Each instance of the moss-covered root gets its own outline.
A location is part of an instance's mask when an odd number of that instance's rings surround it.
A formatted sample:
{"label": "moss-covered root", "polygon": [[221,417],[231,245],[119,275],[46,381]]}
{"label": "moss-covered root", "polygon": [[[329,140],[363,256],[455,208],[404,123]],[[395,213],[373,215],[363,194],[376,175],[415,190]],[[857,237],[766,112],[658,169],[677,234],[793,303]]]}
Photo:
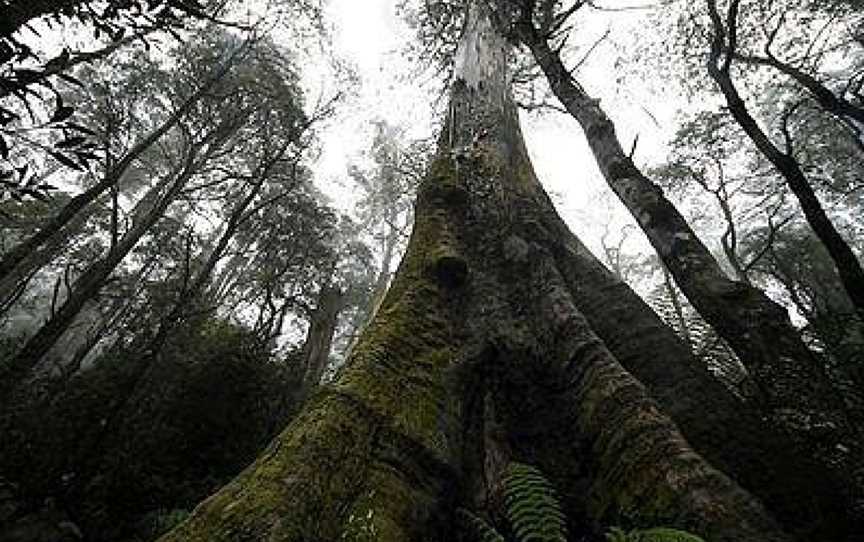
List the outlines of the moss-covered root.
{"label": "moss-covered root", "polygon": [[593,478],[588,507],[590,516],[600,524],[634,524],[638,526],[668,525],[699,534],[712,542],[785,541],[787,537],[758,501],[692,450],[669,417],[662,413],[641,384],[624,369],[595,334],[576,307],[551,257],[536,246],[523,253],[526,279],[514,294],[515,298],[530,302],[529,315],[539,357],[549,364],[550,373],[559,375],[563,392],[575,409],[571,431],[588,439],[592,448]]}
{"label": "moss-covered root", "polygon": [[[321,394],[280,437],[275,440],[264,454],[235,480],[197,507],[190,519],[160,540],[164,542],[226,541],[361,540],[399,541],[412,539],[411,530],[423,527],[435,508],[438,495],[443,492],[449,470],[418,444],[411,442],[388,426],[382,418],[347,395],[329,391]],[[415,475],[423,480],[422,484],[409,483]]]}
{"label": "moss-covered root", "polygon": [[440,272],[439,254],[459,254],[456,239],[441,235],[441,224],[451,218],[433,205],[419,207],[408,251],[387,297],[335,383],[318,391],[299,415],[258,460],[231,483],[197,507],[189,519],[160,540],[166,542],[363,540],[396,541],[416,539],[418,532],[430,533],[430,522],[441,516],[442,500],[455,493],[448,485],[457,478],[461,433],[458,428],[461,410],[456,380],[450,376],[452,364],[461,348],[458,313],[459,295],[453,294],[460,281]]}
{"label": "moss-covered root", "polygon": [[761,416],[756,409],[735,397],[684,345],[632,289],[606,269],[566,228],[558,216],[549,214],[545,223],[553,234],[535,237],[551,239],[546,246],[552,253],[578,308],[621,365],[647,387],[651,395],[674,421],[690,444],[713,464],[754,494],[790,527],[810,529],[815,523],[823,526],[820,536],[827,540],[842,539],[845,523],[842,497],[830,486],[829,473],[804,454],[797,453],[792,441]]}

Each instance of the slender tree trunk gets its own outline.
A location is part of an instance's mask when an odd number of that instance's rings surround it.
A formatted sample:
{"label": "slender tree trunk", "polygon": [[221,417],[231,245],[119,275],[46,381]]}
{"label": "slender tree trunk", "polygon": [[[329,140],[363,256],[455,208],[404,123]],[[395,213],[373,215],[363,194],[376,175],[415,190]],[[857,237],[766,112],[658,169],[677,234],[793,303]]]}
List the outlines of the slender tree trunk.
{"label": "slender tree trunk", "polygon": [[684,315],[683,308],[679,295],[672,281],[672,278],[667,268],[663,265],[662,270],[664,282],[664,288],[666,289],[667,295],[673,307],[676,321],[683,339],[689,350],[692,352],[694,347],[694,343],[689,328],[688,323]]}
{"label": "slender tree trunk", "polygon": [[34,234],[7,252],[0,260],[0,283],[5,282],[30,255],[57,236],[62,235],[62,230],[85,208],[117,184],[132,164],[164,135],[179,123],[183,117],[214,84],[224,76],[240,55],[236,51],[231,57],[215,70],[214,74],[209,78],[191,95],[162,123],[134,145],[123,157],[109,168],[99,182],[73,198],[51,218]]}
{"label": "slender tree trunk", "polygon": [[196,153],[190,151],[182,171],[173,179],[165,193],[142,216],[138,217],[134,225],[115,246],[110,249],[105,257],[90,266],[76,281],[72,291],[61,306],[51,317],[25,344],[12,360],[2,367],[0,375],[0,389],[11,389],[27,376],[67,329],[87,303],[97,294],[113,271],[149,230],[163,215],[168,206],[172,203],[193,175]]}
{"label": "slender tree trunk", "polygon": [[303,382],[303,390],[310,390],[319,384],[328,365],[330,352],[339,314],[344,305],[345,292],[335,285],[326,285],[321,288],[318,296],[316,306],[310,316],[309,327],[302,350]]}
{"label": "slender tree trunk", "polygon": [[748,64],[771,67],[789,77],[809,92],[822,109],[839,117],[864,125],[864,109],[836,94],[813,76],[798,68],[771,55],[766,57],[750,56],[733,53],[734,58]]}
{"label": "slender tree trunk", "polygon": [[68,245],[71,239],[78,235],[99,204],[95,202],[75,215],[67,224],[63,235],[55,235],[48,238],[42,246],[28,254],[15,266],[13,270],[0,279],[0,315],[5,314],[15,305],[16,293],[22,288],[26,288],[33,275],[56,259]]}
{"label": "slender tree trunk", "polygon": [[[785,152],[777,148],[751,115],[732,80],[730,69],[735,50],[735,36],[737,22],[738,0],[730,2],[727,15],[728,29],[724,24],[717,9],[716,0],[707,0],[714,33],[708,65],[708,73],[718,86],[725,99],[730,113],[761,154],[774,166],[798,200],[806,220],[825,247],[833,260],[843,286],[859,313],[864,314],[864,269],[854,252],[831,222],[799,164],[793,155],[788,133]],[[730,43],[725,58],[721,60],[721,56],[727,47],[727,39]],[[864,501],[862,501],[862,512],[864,512]],[[727,31],[733,35],[726,36]]]}
{"label": "slender tree trunk", "polygon": [[245,197],[233,208],[226,225],[215,246],[210,252],[193,279],[180,294],[166,315],[162,319],[158,328],[139,357],[130,360],[133,365],[128,376],[115,389],[112,398],[112,406],[102,419],[101,426],[91,438],[88,444],[90,452],[84,455],[95,455],[109,436],[117,431],[117,423],[142,383],[150,379],[159,362],[162,351],[171,334],[183,320],[184,313],[192,302],[199,297],[212,277],[212,273],[224,253],[235,233],[246,217],[251,205],[257,198],[267,178],[267,170],[277,160],[272,160],[262,171]]}
{"label": "slender tree trunk", "polygon": [[[169,312],[162,320],[157,331],[148,346],[147,361],[142,367],[142,371],[152,362],[152,358],[157,356],[170,334],[182,320],[184,316],[184,312],[194,300],[200,296],[211,279],[214,270],[224,254],[230,242],[243,222],[248,218],[248,212],[252,204],[258,197],[267,179],[267,171],[279,158],[264,166],[247,194],[234,208],[228,218],[226,225],[217,242],[203,263],[200,269],[191,282],[181,293]],[[284,147],[279,155],[280,158],[285,151]]]}
{"label": "slender tree trunk", "polygon": [[[414,228],[405,258],[378,313],[335,382],[320,388],[296,419],[243,474],[199,506],[188,519],[161,541],[296,540],[385,540],[450,539],[455,536],[450,515],[477,473],[466,471],[465,450],[482,450],[483,432],[465,430],[477,386],[496,381],[515,387],[526,378],[566,406],[549,429],[564,433],[564,460],[589,462],[588,519],[599,526],[624,516],[636,524],[664,523],[690,529],[714,541],[779,541],[787,539],[757,502],[694,452],[634,379],[597,338],[579,312],[554,256],[540,241],[561,245],[559,240],[536,226],[553,207],[534,177],[522,140],[506,77],[506,42],[492,28],[484,2],[473,2],[457,56],[449,110],[437,155],[418,192]],[[524,393],[500,395],[500,410],[529,409],[548,398]],[[498,351],[501,363],[488,366],[489,350]]]}
{"label": "slender tree trunk", "polygon": [[553,91],[572,116],[581,124],[602,172],[610,186],[637,220],[685,295],[699,312],[730,345],[751,373],[761,392],[761,409],[798,446],[798,452],[821,463],[836,494],[844,495],[847,510],[860,521],[859,502],[864,495],[864,471],[859,430],[850,421],[818,359],[803,343],[784,309],[772,301],[761,291],[747,284],[730,280],[661,190],[637,168],[623,150],[615,134],[614,126],[596,100],[591,99],[572,77],[545,40],[530,23],[524,21],[516,27],[521,41],[527,45],[547,77]]}

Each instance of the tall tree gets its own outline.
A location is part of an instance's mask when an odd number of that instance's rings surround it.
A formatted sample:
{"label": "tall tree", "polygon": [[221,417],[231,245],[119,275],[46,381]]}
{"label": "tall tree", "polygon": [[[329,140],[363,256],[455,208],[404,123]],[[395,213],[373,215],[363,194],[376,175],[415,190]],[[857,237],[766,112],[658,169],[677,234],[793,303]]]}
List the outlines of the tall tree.
{"label": "tall tree", "polygon": [[[822,364],[801,339],[784,308],[775,303],[762,291],[749,284],[730,279],[684,218],[653,181],[636,166],[617,138],[614,125],[598,101],[590,96],[564,65],[558,52],[550,43],[561,31],[570,16],[584,4],[579,2],[560,12],[558,2],[503,2],[499,22],[528,48],[545,75],[552,90],[570,115],[580,123],[603,175],[609,185],[635,218],[680,288],[698,311],[730,345],[751,373],[759,389],[759,406],[772,422],[795,442],[801,453],[823,464],[834,493],[845,499],[847,513],[858,521],[863,521],[861,502],[864,497],[864,470],[861,429],[854,424],[834,390]],[[817,426],[834,434],[828,440]]]}
{"label": "tall tree", "polygon": [[[114,189],[135,162],[164,136],[176,127],[199,102],[204,95],[227,74],[235,62],[241,58],[243,48],[237,48],[223,62],[217,65],[210,76],[205,77],[202,84],[172,109],[163,121],[155,125],[149,132],[145,134],[121,156],[108,161],[101,177],[94,184],[72,198],[33,234],[5,253],[0,261],[0,296],[8,296],[22,276],[27,276],[43,261],[35,255],[48,243],[58,246],[58,239],[72,222],[80,219],[80,215],[101,196]],[[112,128],[107,127],[104,135],[106,139],[116,137]]]}
{"label": "tall tree", "polygon": [[[551,202],[535,178],[523,144],[509,87],[506,42],[492,24],[486,2],[471,2],[456,59],[447,117],[432,164],[418,192],[414,229],[404,260],[378,313],[335,382],[321,389],[293,422],[244,473],[196,509],[191,518],[160,540],[220,540],[373,539],[393,541],[453,536],[451,517],[456,506],[487,510],[495,506],[494,496],[500,458],[532,462],[555,472],[568,497],[567,512],[575,526],[604,525],[618,520],[646,526],[660,522],[693,531],[713,541],[789,539],[756,500],[691,449],[668,417],[660,411],[643,386],[624,369],[591,328],[577,306],[578,289],[565,278],[569,269],[557,255],[574,249],[574,241],[560,236]],[[484,437],[484,428],[498,419],[506,431],[506,446]]]}
{"label": "tall tree", "polygon": [[[227,80],[218,78],[210,86],[211,95],[202,100],[203,91],[195,91],[197,99],[182,103],[195,114],[188,117],[170,115],[178,130],[172,133],[176,146],[167,152],[167,162],[179,161],[150,192],[140,212],[133,216],[131,227],[120,236],[116,231],[116,220],[112,219],[111,243],[105,256],[93,263],[80,275],[62,305],[3,368],[5,386],[13,386],[32,370],[77,317],[86,303],[92,300],[126,257],[165,215],[170,206],[191,190],[202,190],[191,185],[195,179],[198,185],[225,190],[228,198],[235,197],[241,199],[228,214],[227,225],[205,265],[205,272],[194,279],[184,299],[196,297],[228,242],[232,238],[249,207],[258,197],[264,182],[273,179],[272,171],[276,165],[290,172],[310,121],[302,113],[294,75],[278,52],[262,43],[254,53],[229,35],[219,35],[198,42],[197,47],[189,48],[177,59],[176,73],[188,69],[188,78],[179,78],[167,84],[182,86],[190,82],[196,73],[208,72],[208,64],[230,65],[239,53],[247,55],[244,67]],[[233,170],[220,166],[227,161],[233,162]],[[166,132],[170,129],[163,123],[157,131]],[[249,85],[251,78],[257,78],[256,85]]]}
{"label": "tall tree", "polygon": [[[715,0],[708,0],[706,4],[712,23],[712,37],[708,71],[724,96],[730,113],[756,147],[777,170],[799,202],[804,215],[814,232],[824,245],[834,261],[843,286],[859,312],[864,313],[864,268],[849,244],[839,232],[826,213],[811,184],[794,155],[794,149],[787,128],[783,127],[785,138],[784,148],[779,148],[759,125],[742,98],[734,81],[731,68],[738,52],[739,18],[740,0],[731,0],[723,14]],[[832,113],[849,117],[860,123],[864,118],[864,111],[844,101],[839,102],[835,96],[805,73],[793,69],[790,75],[814,94],[823,106]],[[788,73],[788,65],[776,60],[770,52],[773,38],[764,46],[770,65]]]}

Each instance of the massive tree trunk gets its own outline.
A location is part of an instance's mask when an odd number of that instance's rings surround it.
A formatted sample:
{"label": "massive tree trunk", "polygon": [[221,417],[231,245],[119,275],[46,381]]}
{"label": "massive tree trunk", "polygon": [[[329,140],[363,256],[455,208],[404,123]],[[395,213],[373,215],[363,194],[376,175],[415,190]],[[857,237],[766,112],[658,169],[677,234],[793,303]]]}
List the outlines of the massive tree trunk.
{"label": "massive tree trunk", "polygon": [[[543,35],[526,16],[514,27],[518,37],[529,49],[548,79],[552,90],[569,112],[583,127],[589,144],[608,183],[635,218],[684,293],[698,311],[730,345],[751,373],[760,390],[760,409],[797,449],[798,453],[821,464],[821,470],[828,478],[821,485],[828,493],[816,498],[823,501],[823,513],[828,513],[842,499],[849,514],[858,522],[863,517],[864,469],[860,430],[850,420],[819,359],[806,347],[783,308],[772,301],[760,290],[748,284],[731,280],[661,190],[636,167],[617,139],[614,126],[597,101],[591,98],[572,77]],[[797,485],[796,497],[775,495],[789,507],[801,509],[804,514],[796,516],[806,524],[813,515],[804,510],[810,491],[806,483]],[[746,484],[755,491],[761,491],[758,484]]]}
{"label": "massive tree trunk", "polygon": [[493,397],[515,460],[540,464],[561,488],[582,487],[582,493],[568,492],[567,510],[571,523],[591,530],[617,522],[639,525],[665,524],[697,532],[712,541],[788,540],[758,502],[691,449],[672,422],[649,397],[647,390],[621,366],[580,313],[566,264],[573,244],[559,237],[554,209],[534,176],[522,139],[506,76],[506,46],[489,21],[484,2],[473,3],[457,57],[449,111],[436,156],[418,193],[414,228],[406,255],[381,307],[336,381],[319,389],[301,413],[245,472],[197,508],[190,518],[161,541],[306,540],[432,540],[453,538],[452,509],[478,502],[475,489],[482,484],[486,440],[477,414],[486,397]]}

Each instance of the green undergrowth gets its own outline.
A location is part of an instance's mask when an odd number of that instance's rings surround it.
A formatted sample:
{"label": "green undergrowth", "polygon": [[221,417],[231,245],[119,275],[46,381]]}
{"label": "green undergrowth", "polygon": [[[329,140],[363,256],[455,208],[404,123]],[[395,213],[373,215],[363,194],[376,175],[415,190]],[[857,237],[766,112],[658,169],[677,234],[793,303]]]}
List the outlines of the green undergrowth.
{"label": "green undergrowth", "polygon": [[[495,526],[479,515],[463,508],[457,509],[456,516],[462,530],[472,542],[567,542],[566,518],[561,508],[560,500],[551,482],[537,467],[523,463],[513,462],[508,465],[504,480],[504,514],[507,524]],[[665,527],[658,527],[625,531],[619,527],[612,527],[605,535],[606,542],[705,542],[702,538],[687,532]]]}

